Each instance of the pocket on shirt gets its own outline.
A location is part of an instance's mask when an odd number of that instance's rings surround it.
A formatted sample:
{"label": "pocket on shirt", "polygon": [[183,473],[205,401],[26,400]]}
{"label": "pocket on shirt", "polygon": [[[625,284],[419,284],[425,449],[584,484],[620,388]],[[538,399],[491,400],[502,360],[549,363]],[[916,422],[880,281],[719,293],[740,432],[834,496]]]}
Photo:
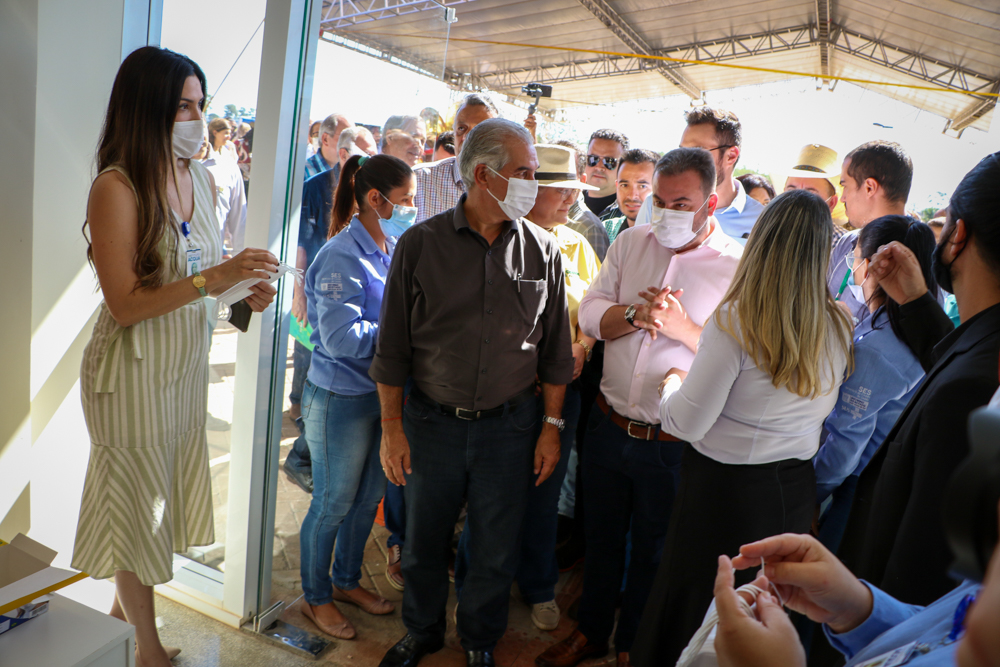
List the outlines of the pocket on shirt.
{"label": "pocket on shirt", "polygon": [[533,325],[537,322],[545,308],[547,293],[547,283],[543,280],[531,280],[521,279],[519,282],[519,304],[525,321]]}

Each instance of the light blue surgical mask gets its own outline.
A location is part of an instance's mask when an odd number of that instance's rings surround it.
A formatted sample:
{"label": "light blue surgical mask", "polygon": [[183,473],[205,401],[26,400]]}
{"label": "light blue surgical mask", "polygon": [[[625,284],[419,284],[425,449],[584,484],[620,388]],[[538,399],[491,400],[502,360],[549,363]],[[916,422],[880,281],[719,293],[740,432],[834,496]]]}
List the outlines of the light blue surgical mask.
{"label": "light blue surgical mask", "polygon": [[[392,213],[388,219],[382,218],[376,210],[376,214],[379,218],[380,225],[383,232],[387,237],[398,237],[415,223],[417,212],[417,207],[405,206],[394,204]],[[389,200],[379,191],[379,195],[388,202]]]}
{"label": "light blue surgical mask", "polygon": [[863,280],[861,285],[856,284],[854,277],[854,271],[850,270],[848,278],[848,287],[851,291],[856,301],[860,303],[866,303],[866,301],[863,290],[863,284],[867,281],[870,276],[870,274]]}

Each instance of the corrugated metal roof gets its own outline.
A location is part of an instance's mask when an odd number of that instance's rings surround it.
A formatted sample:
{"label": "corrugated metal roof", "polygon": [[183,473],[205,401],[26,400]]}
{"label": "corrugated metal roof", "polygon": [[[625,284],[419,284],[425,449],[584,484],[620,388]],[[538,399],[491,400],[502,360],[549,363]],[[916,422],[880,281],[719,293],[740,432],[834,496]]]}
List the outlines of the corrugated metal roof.
{"label": "corrugated metal roof", "polygon": [[[483,86],[516,96],[528,81],[558,83],[553,100],[542,100],[543,109],[707,91],[792,78],[796,75],[629,57],[645,49],[655,55],[816,75],[871,80],[861,85],[959,123],[988,130],[996,98],[974,94],[1000,90],[1000,1],[996,0],[742,0],[444,0],[440,3],[408,0],[324,0],[325,30],[437,71],[445,64],[450,83],[467,87]],[[879,85],[879,82],[951,88],[972,94]],[[439,3],[457,11],[446,42],[448,26]],[[619,55],[570,51],[566,49],[613,52]]]}

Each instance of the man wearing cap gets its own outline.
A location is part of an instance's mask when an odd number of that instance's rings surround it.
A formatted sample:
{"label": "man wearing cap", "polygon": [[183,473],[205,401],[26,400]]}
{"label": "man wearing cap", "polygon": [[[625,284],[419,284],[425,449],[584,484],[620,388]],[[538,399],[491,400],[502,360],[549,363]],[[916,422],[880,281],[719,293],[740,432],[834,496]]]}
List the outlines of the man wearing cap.
{"label": "man wearing cap", "polygon": [[[794,166],[786,173],[787,177],[783,191],[802,189],[809,191],[824,199],[833,214],[839,202],[839,196],[835,182],[840,177],[837,152],[832,149],[818,144],[811,144],[802,148]],[[834,223],[834,246],[845,232],[843,228]]]}
{"label": "man wearing cap", "polygon": [[[553,236],[559,246],[564,271],[574,360],[573,383],[567,386],[562,415],[565,425],[560,437],[561,457],[551,477],[530,490],[521,541],[520,558],[516,578],[522,598],[532,607],[531,621],[541,630],[553,630],[558,626],[561,611],[555,601],[555,586],[560,576],[555,554],[560,490],[574,444],[580,411],[580,392],[576,383],[597,340],[579,331],[577,316],[580,302],[601,265],[591,245],[582,235],[566,226],[569,208],[575,200],[577,190],[597,190],[577,179],[574,151],[558,145],[535,144],[539,167],[534,177],[538,183],[538,192],[533,209],[524,217]],[[465,545],[470,532],[467,528],[462,537],[456,562],[456,591],[461,595],[466,567]],[[538,403],[539,415],[543,414],[544,406],[539,398]]]}
{"label": "man wearing cap", "polygon": [[670,368],[687,370],[693,361],[701,328],[728,290],[742,254],[742,246],[725,234],[714,216],[717,202],[714,160],[708,151],[698,148],[678,148],[661,157],[654,170],[652,191],[643,206],[650,207],[650,224],[624,229],[612,245],[599,273],[582,300],[578,314],[582,331],[606,342],[604,373],[595,409],[590,414],[582,477],[586,483],[585,505],[586,564],[577,631],[536,658],[537,667],[571,667],[584,659],[604,655],[608,650],[625,563],[626,535],[631,531],[632,549],[614,644],[620,666],[628,665],[628,655],[659,563],[679,479],[683,443],[660,430],[658,385]]}

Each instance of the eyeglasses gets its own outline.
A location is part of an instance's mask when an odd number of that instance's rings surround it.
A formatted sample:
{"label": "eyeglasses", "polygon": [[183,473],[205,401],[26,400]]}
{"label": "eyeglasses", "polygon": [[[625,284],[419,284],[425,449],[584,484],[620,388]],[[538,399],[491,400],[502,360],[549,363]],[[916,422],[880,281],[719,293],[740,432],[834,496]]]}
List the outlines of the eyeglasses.
{"label": "eyeglasses", "polygon": [[716,147],[705,149],[709,151],[720,150],[720,149],[724,150],[735,146],[733,145],[720,145]]}
{"label": "eyeglasses", "polygon": [[619,158],[613,157],[597,156],[599,155],[587,154],[587,165],[590,167],[594,167],[603,162],[603,166],[608,169],[615,169],[619,162]]}
{"label": "eyeglasses", "polygon": [[853,254],[849,254],[844,258],[846,266],[852,271],[861,265],[861,262],[865,261],[864,258],[858,259]]}

